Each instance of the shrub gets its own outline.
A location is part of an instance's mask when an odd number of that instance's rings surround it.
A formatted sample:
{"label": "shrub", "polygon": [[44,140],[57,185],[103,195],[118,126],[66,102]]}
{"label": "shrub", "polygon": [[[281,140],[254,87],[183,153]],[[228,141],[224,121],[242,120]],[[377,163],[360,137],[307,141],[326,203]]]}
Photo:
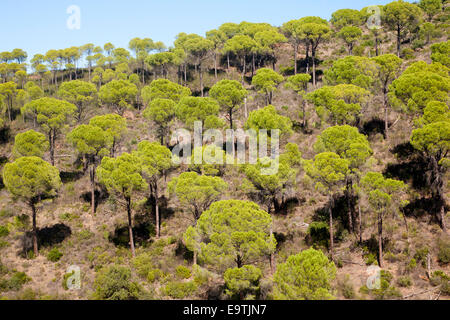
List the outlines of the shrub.
{"label": "shrub", "polygon": [[181,279],[189,279],[191,277],[191,273],[190,269],[184,266],[181,265],[176,268],[176,276]]}
{"label": "shrub", "polygon": [[328,247],[329,235],[329,226],[324,222],[312,222],[309,226],[307,232],[307,236],[311,239],[312,243],[319,245],[319,246]]}
{"label": "shrub", "polygon": [[21,272],[15,272],[8,281],[7,286],[7,288],[8,290],[17,291],[21,289],[23,285],[31,281],[32,279],[25,274],[27,273]]}
{"label": "shrub", "polygon": [[227,269],[224,275],[224,278],[227,289],[226,290],[226,294],[231,297],[239,297],[242,299],[247,296],[250,295],[254,296],[258,295],[259,287],[259,283],[262,276],[262,273],[260,269],[251,265],[247,265],[240,268],[233,268]]}
{"label": "shrub", "polygon": [[193,281],[187,282],[178,282],[172,281],[168,283],[167,284],[164,289],[164,293],[168,296],[175,299],[182,299],[191,295],[197,290],[197,286],[196,285]]}
{"label": "shrub", "polygon": [[385,270],[381,270],[380,275],[380,288],[371,290],[370,291],[377,300],[391,299],[400,297],[402,296],[401,294],[395,286],[391,286],[391,284],[393,277],[391,273],[389,271]]}
{"label": "shrub", "polygon": [[448,264],[450,261],[450,240],[446,239],[440,239],[438,243],[438,261],[442,264]]}
{"label": "shrub", "polygon": [[152,283],[157,280],[161,278],[164,274],[160,269],[152,269],[148,272],[147,277],[148,282]]}
{"label": "shrub", "polygon": [[397,279],[397,284],[401,287],[410,287],[412,285],[412,281],[410,277],[408,276],[402,276]]}
{"label": "shrub", "polygon": [[47,259],[52,262],[56,262],[60,260],[63,255],[57,248],[52,248],[54,249],[50,250],[47,256]]}
{"label": "shrub", "polygon": [[279,265],[274,276],[275,287],[274,288],[274,298],[284,300],[296,300],[300,299],[317,300],[333,299],[331,292],[331,281],[336,277],[336,267],[322,252],[311,248],[300,253],[289,257],[287,262]]}
{"label": "shrub", "polygon": [[137,300],[141,291],[140,286],[131,280],[131,271],[127,267],[112,265],[101,270],[96,276],[95,283],[96,290],[94,294],[94,298],[100,300]]}
{"label": "shrub", "polygon": [[9,235],[9,231],[7,227],[5,226],[0,226],[0,237],[5,237]]}
{"label": "shrub", "polygon": [[427,267],[426,266],[427,257],[429,253],[429,248],[425,247],[419,249],[417,249],[414,255],[414,260],[415,258],[416,262],[421,262],[423,267]]}
{"label": "shrub", "polygon": [[350,281],[350,277],[349,275],[345,275],[344,279],[339,282],[339,288],[343,296],[347,299],[353,299],[355,296],[355,291],[353,286],[351,282]]}
{"label": "shrub", "polygon": [[149,272],[154,269],[153,262],[152,264],[153,259],[150,254],[146,253],[144,253],[135,257],[132,261],[132,263],[138,275],[142,278],[148,278]]}

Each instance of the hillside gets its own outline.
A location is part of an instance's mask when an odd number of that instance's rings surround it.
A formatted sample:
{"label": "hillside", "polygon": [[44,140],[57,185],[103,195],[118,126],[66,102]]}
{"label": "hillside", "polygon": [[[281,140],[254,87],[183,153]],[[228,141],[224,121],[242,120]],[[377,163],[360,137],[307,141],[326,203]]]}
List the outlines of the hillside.
{"label": "hillside", "polygon": [[[300,17],[277,27],[262,23],[226,23],[202,35],[180,33],[170,46],[149,39],[132,38],[128,48],[116,48],[112,43],[53,50],[30,57],[21,48],[0,53],[0,146],[2,178],[0,185],[0,300],[45,300],[262,299],[352,300],[389,299],[449,300],[450,296],[450,219],[449,210],[450,98],[450,4],[443,0],[422,0],[417,5],[399,1],[378,7],[380,11],[343,9],[334,13],[330,22],[318,17]],[[173,155],[181,139],[172,134],[181,128],[193,135],[194,123],[202,123],[203,131],[225,136],[227,129],[251,129],[260,134],[266,130],[280,130],[279,153],[260,159],[256,163],[232,164],[209,163],[177,164]],[[205,150],[223,161],[227,145],[221,141],[221,145]],[[267,175],[261,172],[276,161],[277,172]],[[268,138],[269,146],[277,143],[273,131]],[[249,150],[250,140],[243,145]]]}

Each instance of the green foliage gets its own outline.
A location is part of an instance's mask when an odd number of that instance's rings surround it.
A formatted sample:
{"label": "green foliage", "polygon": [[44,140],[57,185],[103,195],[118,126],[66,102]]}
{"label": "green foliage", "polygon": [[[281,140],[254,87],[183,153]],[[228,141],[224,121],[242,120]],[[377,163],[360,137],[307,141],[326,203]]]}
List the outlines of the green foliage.
{"label": "green foliage", "polygon": [[391,273],[389,271],[385,270],[381,270],[380,279],[380,288],[378,289],[373,289],[368,291],[378,300],[393,299],[395,299],[401,297],[402,297],[401,293],[392,285],[391,284],[393,277]]}
{"label": "green foliage", "polygon": [[450,240],[448,239],[443,238],[438,241],[438,260],[441,264],[445,265],[450,263]]}
{"label": "green foliage", "polygon": [[326,247],[327,248],[329,244],[329,226],[324,222],[312,222],[308,227],[307,234],[310,238],[313,244],[320,246]]}
{"label": "green foliage", "polygon": [[450,68],[450,40],[448,40],[448,41],[440,43],[433,44],[431,47],[432,53],[431,57],[432,61],[436,63],[440,63],[445,66],[449,68]]}
{"label": "green foliage", "polygon": [[365,89],[371,89],[375,81],[375,78],[377,74],[377,67],[376,63],[367,57],[348,56],[346,57],[335,61],[330,69],[326,70],[324,74],[324,81],[327,85],[350,84],[358,86]]}
{"label": "green foliage", "polygon": [[5,237],[9,235],[9,231],[8,227],[1,225],[0,226],[0,238],[3,237]]}
{"label": "green foliage", "polygon": [[262,271],[258,268],[252,265],[246,265],[240,268],[231,268],[226,270],[224,274],[224,278],[226,287],[225,291],[228,296],[233,297],[237,297],[244,298],[248,294],[252,294],[257,295],[259,288],[259,283],[262,276]]}
{"label": "green foliage", "polygon": [[408,276],[402,276],[397,279],[397,284],[401,287],[408,287],[412,286],[412,281],[410,277]]}
{"label": "green foliage", "polygon": [[220,107],[217,101],[211,98],[207,97],[184,97],[179,102],[176,107],[176,114],[179,119],[185,123],[189,127],[193,128],[195,121],[200,121],[205,129],[210,129],[215,128],[207,126],[208,122],[213,123],[210,118],[212,117],[217,119],[219,112]]}
{"label": "green foliage", "polygon": [[344,126],[336,126],[328,128],[319,135],[313,149],[318,153],[325,152],[333,152],[337,154],[342,158],[348,160],[350,169],[354,170],[364,164],[367,159],[373,152],[368,141],[366,135],[360,134],[357,128],[346,125]]}
{"label": "green foliage", "polygon": [[435,15],[442,11],[442,6],[444,1],[440,0],[421,0],[418,5],[428,16],[428,19],[431,21]]}
{"label": "green foliage", "polygon": [[370,96],[370,92],[360,87],[350,84],[341,84],[332,87],[328,86],[325,86],[307,95],[307,99],[311,101],[315,106],[316,114],[322,119],[337,124],[355,124],[359,118],[362,111],[362,106],[368,102]]}
{"label": "green foliage", "polygon": [[148,186],[141,174],[142,171],[139,158],[132,154],[125,153],[117,158],[104,157],[97,171],[100,183],[105,185],[109,192],[120,194],[126,197],[131,197],[135,192],[147,189]]}
{"label": "green foliage", "polygon": [[195,228],[189,227],[184,236],[184,242],[194,249],[199,251],[199,256],[200,260],[207,264],[220,270],[226,269],[232,265],[237,265],[239,267],[263,256],[267,256],[274,252],[276,244],[276,240],[271,233],[272,219],[268,213],[260,209],[258,205],[252,202],[236,200],[226,200],[213,203],[201,216]]}
{"label": "green foliage", "polygon": [[434,122],[423,127],[415,130],[414,129],[411,138],[411,143],[414,148],[428,155],[436,158],[437,162],[444,161],[446,155],[450,149],[450,122],[446,121],[442,121],[438,122]]}
{"label": "green foliage", "polygon": [[269,105],[264,108],[250,112],[248,119],[245,126],[246,129],[254,129],[257,133],[261,129],[266,129],[270,135],[270,130],[280,130],[280,136],[288,135],[292,133],[292,123],[290,119],[281,115],[279,115],[275,107],[271,105]]}
{"label": "green foliage", "polygon": [[94,285],[96,289],[93,296],[98,300],[138,300],[141,290],[138,284],[132,281],[131,272],[127,267],[112,265],[103,269],[97,274]]}
{"label": "green foliage", "polygon": [[361,25],[364,21],[364,19],[363,15],[360,11],[352,9],[341,9],[332,13],[332,17],[330,21],[334,27],[340,29],[347,26],[357,26]]}
{"label": "green foliage", "polygon": [[344,26],[337,34],[337,36],[341,38],[347,45],[349,48],[349,54],[352,54],[354,44],[362,37],[362,31],[359,27],[353,26]]}
{"label": "green foliage", "polygon": [[416,114],[421,114],[430,101],[435,101],[448,102],[448,93],[450,90],[450,78],[448,75],[449,69],[442,65],[438,64],[427,65],[424,61],[419,61],[408,67],[400,77],[393,81],[389,88],[389,100],[394,107],[400,108],[409,113]]}
{"label": "green foliage", "polygon": [[145,86],[142,90],[141,94],[144,102],[147,105],[152,101],[156,99],[169,99],[177,103],[183,98],[191,95],[191,91],[190,89],[177,84],[166,79],[158,79],[153,81],[149,86]]}
{"label": "green foliage", "polygon": [[194,172],[184,172],[179,177],[172,179],[168,185],[168,187],[170,194],[176,196],[182,207],[188,208],[192,213],[196,221],[200,216],[213,202],[217,201],[228,187],[227,183],[220,178],[200,175]]}
{"label": "green foliage", "polygon": [[256,89],[260,93],[264,94],[266,97],[266,103],[271,105],[273,93],[277,90],[278,85],[284,80],[283,76],[279,74],[275,71],[271,69],[267,68],[260,68],[256,73],[252,79],[252,84]]}
{"label": "green foliage", "polygon": [[15,136],[15,142],[13,152],[14,156],[17,158],[28,156],[34,156],[42,158],[44,154],[49,148],[49,143],[46,137],[41,133],[37,132],[33,130],[30,130],[23,133],[20,133]]}
{"label": "green foliage", "polygon": [[333,194],[337,186],[342,182],[349,171],[348,167],[349,163],[347,159],[342,159],[338,154],[331,152],[324,152],[315,156],[314,160],[307,160],[304,164],[304,168],[307,175],[315,181],[316,188],[328,195]]}
{"label": "green foliage", "polygon": [[370,204],[375,211],[378,212],[385,210],[393,203],[393,197],[395,196],[398,201],[398,194],[407,187],[404,182],[392,179],[388,179],[384,177],[381,173],[375,172],[368,172],[361,180],[361,184],[363,188],[368,194],[368,199]]}
{"label": "green foliage", "polygon": [[107,105],[114,107],[116,111],[119,115],[123,115],[124,111],[132,108],[132,104],[135,100],[136,96],[138,92],[136,85],[126,80],[114,80],[101,87],[99,93],[99,97],[102,102]]}
{"label": "green foliage", "polygon": [[154,122],[158,126],[157,131],[158,135],[161,139],[161,141],[168,136],[171,123],[175,116],[175,110],[176,104],[173,100],[157,98],[151,101],[148,106],[143,112],[143,116],[148,119]]}
{"label": "green foliage", "polygon": [[156,142],[143,141],[138,144],[137,151],[133,153],[140,161],[143,177],[147,179],[151,182],[156,182],[160,178],[164,171],[170,169],[172,166],[172,154],[167,147],[163,146]]}
{"label": "green foliage", "polygon": [[181,279],[187,279],[191,278],[192,274],[191,275],[191,270],[187,267],[180,265],[179,267],[178,265],[175,271],[176,276]]}
{"label": "green foliage", "polygon": [[14,163],[10,163],[6,165],[3,171],[3,181],[8,191],[15,197],[22,199],[26,202],[35,201],[40,197],[56,196],[56,190],[62,185],[58,169],[41,159],[36,157],[23,157],[18,159]]}
{"label": "green foliage", "polygon": [[168,296],[174,299],[183,299],[190,296],[194,294],[197,289],[197,288],[196,284],[192,281],[188,282],[180,282],[172,281],[168,283],[167,283],[165,287],[163,288],[163,292]]}
{"label": "green foliage", "polygon": [[67,139],[76,149],[80,154],[84,155],[93,162],[97,162],[97,159],[109,154],[109,150],[112,145],[113,138],[108,132],[97,126],[91,125],[80,125],[67,135]]}
{"label": "green foliage", "polygon": [[63,99],[77,106],[78,110],[78,120],[81,120],[82,118],[85,107],[93,101],[97,92],[97,88],[93,83],[87,82],[80,80],[75,80],[67,82],[63,82],[59,88],[58,92],[58,96]]}
{"label": "green foliage", "polygon": [[51,249],[47,255],[47,259],[52,262],[56,262],[60,260],[63,255],[57,248],[53,248],[52,251]]}
{"label": "green foliage", "polygon": [[326,300],[334,298],[331,292],[331,283],[336,274],[336,268],[333,262],[330,262],[326,256],[322,252],[311,248],[296,255],[290,256],[286,262],[279,265],[274,276],[275,287],[274,288],[274,298],[282,300]]}
{"label": "green foliage", "polygon": [[217,100],[221,108],[229,115],[230,119],[230,128],[232,127],[232,123],[233,115],[240,107],[244,100],[248,94],[247,90],[237,81],[233,80],[226,80],[226,79],[218,82],[210,89],[209,93],[211,97]]}
{"label": "green foliage", "polygon": [[119,115],[115,114],[108,114],[92,117],[89,124],[100,128],[107,132],[111,136],[113,137],[113,143],[116,144],[120,141],[123,136],[127,131],[127,122],[125,118]]}

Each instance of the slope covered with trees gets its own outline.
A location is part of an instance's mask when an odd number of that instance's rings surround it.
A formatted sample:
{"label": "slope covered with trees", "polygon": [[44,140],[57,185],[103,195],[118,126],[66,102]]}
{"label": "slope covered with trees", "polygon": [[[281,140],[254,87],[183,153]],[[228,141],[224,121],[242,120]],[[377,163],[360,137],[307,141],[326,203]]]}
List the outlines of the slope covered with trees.
{"label": "slope covered with trees", "polygon": [[[450,298],[450,217],[448,213],[450,150],[450,41],[450,4],[445,0],[422,0],[416,4],[399,0],[383,6],[337,10],[329,21],[320,17],[300,17],[275,27],[267,23],[226,23],[202,35],[179,33],[172,46],[147,38],[130,39],[129,48],[117,48],[111,43],[51,50],[29,57],[21,48],[0,53],[0,144],[2,175],[0,187],[0,299],[409,299]],[[178,141],[171,136],[177,128],[193,129],[196,121],[202,122],[203,130],[216,129],[225,135],[226,129],[280,130],[280,154],[251,163],[213,164],[207,163],[177,164],[171,152]],[[224,149],[211,144],[192,151],[228,160]],[[368,266],[379,265],[379,286],[370,286]],[[261,173],[276,162],[279,170],[269,175]],[[73,289],[76,277],[80,277],[81,287]]]}

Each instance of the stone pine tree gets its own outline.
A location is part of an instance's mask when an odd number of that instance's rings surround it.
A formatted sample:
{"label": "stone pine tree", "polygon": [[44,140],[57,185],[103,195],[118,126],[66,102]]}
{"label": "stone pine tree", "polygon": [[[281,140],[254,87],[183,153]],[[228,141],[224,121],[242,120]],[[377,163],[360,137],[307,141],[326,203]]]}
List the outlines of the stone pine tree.
{"label": "stone pine tree", "polygon": [[15,158],[25,157],[26,156],[34,156],[42,158],[49,148],[49,143],[45,135],[39,132],[32,130],[25,131],[27,132],[17,134],[15,137],[15,141],[13,150],[13,154]]}
{"label": "stone pine tree", "polygon": [[382,19],[384,23],[388,28],[396,33],[397,41],[397,56],[400,57],[401,51],[401,43],[409,34],[413,32],[415,28],[419,25],[421,21],[422,11],[417,5],[404,1],[400,0],[398,1],[394,1],[388,4],[383,8],[382,15]]}
{"label": "stone pine tree", "polygon": [[[347,204],[348,208],[348,215],[349,231],[352,232],[355,230],[354,205],[352,201],[355,196],[355,189],[359,184],[362,168],[373,152],[366,136],[362,134],[360,134],[357,128],[346,125],[342,126],[336,126],[328,128],[319,135],[313,149],[318,153],[325,152],[333,152],[337,154],[342,158],[348,160],[349,171],[345,178]],[[359,230],[361,234],[361,213],[359,209]]]}
{"label": "stone pine tree", "polygon": [[3,181],[6,188],[11,194],[15,198],[19,199],[28,205],[32,211],[33,237],[33,249],[36,256],[38,255],[37,222],[37,210],[36,206],[43,197],[53,197],[62,184],[60,178],[58,169],[52,166],[40,158],[36,157],[22,157],[13,162],[6,165],[3,171]]}
{"label": "stone pine tree", "polygon": [[315,183],[316,188],[328,197],[329,203],[328,202],[329,224],[330,243],[329,247],[331,259],[334,260],[334,243],[333,220],[333,209],[335,201],[335,196],[340,190],[344,181],[349,171],[349,161],[341,158],[338,154],[331,152],[324,152],[315,156],[314,160],[307,160],[304,164],[304,168],[306,173]]}
{"label": "stone pine tree", "polygon": [[79,122],[83,120],[84,115],[86,107],[95,99],[95,95],[97,94],[97,90],[96,86],[92,83],[79,80],[72,80],[74,81],[65,82],[60,85],[58,92],[58,96],[63,99],[77,106],[77,112],[76,117]]}
{"label": "stone pine tree", "polygon": [[393,206],[405,205],[405,202],[399,201],[401,192],[406,188],[404,182],[392,179],[385,178],[381,173],[373,172],[368,172],[361,180],[361,185],[367,196],[370,206],[375,212],[377,216],[378,232],[378,264],[381,268],[383,265],[383,219],[391,210]]}
{"label": "stone pine tree", "polygon": [[83,157],[86,162],[84,166],[89,167],[89,173],[91,185],[91,213],[95,214],[96,207],[95,196],[95,189],[96,183],[95,176],[97,167],[102,158],[110,153],[110,149],[114,138],[106,131],[99,127],[91,125],[80,125],[67,135],[67,139],[75,148],[79,154],[83,156]]}
{"label": "stone pine tree", "polygon": [[302,126],[306,131],[307,126],[306,101],[305,97],[306,97],[308,86],[309,81],[311,80],[311,76],[308,74],[297,74],[287,78],[286,81],[285,87],[292,90],[300,97],[301,101],[301,110],[300,115],[302,119]]}
{"label": "stone pine tree", "polygon": [[[446,117],[449,120],[448,106],[446,115],[443,113],[437,117],[439,121],[430,123],[413,131],[410,141],[414,148],[420,152],[428,164],[428,168],[423,168],[428,171],[428,178],[431,188],[433,197],[437,199],[438,213],[438,220],[441,227],[444,231],[446,230],[445,217],[445,188],[447,180],[445,175],[450,165],[450,121],[444,121]],[[430,122],[430,112],[425,113]],[[428,111],[429,106],[424,110]]]}
{"label": "stone pine tree", "polygon": [[132,200],[138,192],[142,191],[148,188],[148,185],[142,175],[142,168],[140,159],[134,155],[125,153],[117,158],[104,157],[100,165],[97,170],[97,174],[100,182],[104,185],[110,193],[118,194],[124,199],[127,212],[128,222],[128,227],[131,251],[133,258],[135,255],[135,249],[133,233],[132,212]]}
{"label": "stone pine tree", "polygon": [[142,141],[144,142],[139,143],[138,147],[135,153],[136,157],[140,160],[142,168],[142,175],[147,182],[150,188],[150,197],[154,198],[155,204],[156,232],[156,237],[160,238],[160,208],[159,199],[160,195],[159,191],[160,187],[160,181],[165,172],[172,167],[172,154],[170,150],[164,146],[156,142]]}
{"label": "stone pine tree", "polygon": [[33,110],[32,112],[36,115],[37,121],[48,138],[50,146],[50,156],[51,164],[55,165],[55,153],[56,139],[67,126],[70,122],[72,117],[77,110],[76,106],[68,102],[52,98],[41,98],[30,102],[24,106],[23,110]]}
{"label": "stone pine tree", "polygon": [[233,129],[233,115],[237,112],[244,101],[248,94],[247,90],[237,81],[232,80],[221,80],[211,88],[209,93],[212,98],[216,99],[221,107],[227,114],[230,125],[230,129]]}
{"label": "stone pine tree", "polygon": [[260,209],[258,205],[252,202],[236,200],[224,200],[212,204],[209,209],[203,212],[195,227],[189,227],[183,237],[185,243],[190,250],[197,251],[200,261],[218,270],[224,271],[228,268],[233,266],[240,268],[247,264],[250,264],[264,256],[269,256],[275,251],[276,245],[276,241],[271,232],[272,228],[272,218],[268,213]]}
{"label": "stone pine tree", "polygon": [[383,55],[372,58],[372,60],[376,62],[378,69],[378,78],[381,90],[383,95],[383,99],[385,118],[385,136],[388,137],[389,125],[389,106],[388,91],[390,83],[398,77],[403,60],[394,55],[388,54]]}
{"label": "stone pine tree", "polygon": [[277,300],[326,300],[333,299],[332,290],[332,282],[335,278],[336,274],[336,269],[335,264],[331,261],[320,251],[311,248],[296,255],[290,256],[285,263],[279,265],[274,276],[274,288],[273,297]]}
{"label": "stone pine tree", "polygon": [[98,127],[107,132],[112,138],[111,152],[110,153],[113,158],[116,153],[120,143],[124,136],[127,132],[127,120],[123,117],[119,115],[115,114],[107,114],[105,115],[96,116],[90,119],[89,125]]}
{"label": "stone pine tree", "polygon": [[272,104],[273,94],[277,89],[278,85],[284,80],[284,77],[273,70],[268,68],[260,68],[256,73],[252,80],[252,84],[256,89],[260,93],[264,94],[265,98],[265,104],[267,105]]}

